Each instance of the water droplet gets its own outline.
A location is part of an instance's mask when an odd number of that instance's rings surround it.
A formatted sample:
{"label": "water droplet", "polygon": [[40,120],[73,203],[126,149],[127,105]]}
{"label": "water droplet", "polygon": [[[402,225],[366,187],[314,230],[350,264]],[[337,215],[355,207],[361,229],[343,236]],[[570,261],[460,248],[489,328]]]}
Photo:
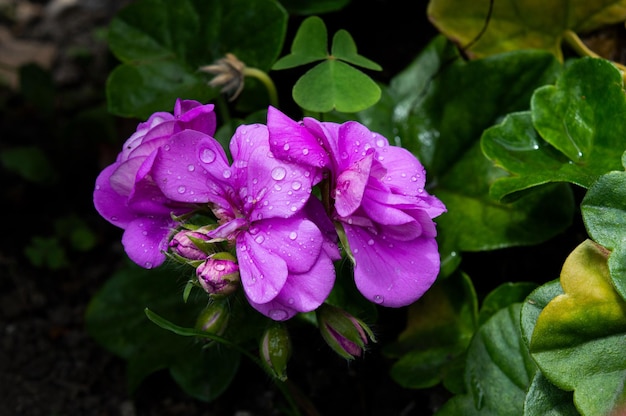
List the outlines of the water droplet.
{"label": "water droplet", "polygon": [[148,234],[148,232],[144,230],[143,232],[142,230],[142,235],[147,236]]}
{"label": "water droplet", "polygon": [[269,317],[274,320],[279,321],[284,320],[288,317],[288,313],[286,311],[279,309],[274,309],[269,312]]}
{"label": "water droplet", "polygon": [[300,182],[296,181],[294,181],[291,186],[293,190],[297,190],[296,191],[300,189],[302,185]]}
{"label": "water droplet", "polygon": [[289,150],[290,146],[288,143],[285,143],[283,147],[284,150],[287,151]]}
{"label": "water droplet", "polygon": [[346,153],[345,151],[341,153],[341,158],[344,159],[348,158],[348,156],[347,151]]}
{"label": "water droplet", "polygon": [[293,231],[289,234],[289,238],[292,240],[295,240],[297,237],[297,233],[294,231]]}
{"label": "water droplet", "polygon": [[384,147],[385,143],[386,142],[382,139],[378,139],[376,142],[376,145],[379,147]]}
{"label": "water droplet", "polygon": [[288,302],[290,305],[294,303],[294,299],[293,298],[289,298],[288,301]]}
{"label": "water droplet", "polygon": [[293,212],[295,212],[299,209],[295,206],[293,206],[289,209]]}
{"label": "water droplet", "polygon": [[118,219],[118,217],[117,216],[113,216],[109,218],[111,218],[111,221],[117,221]]}
{"label": "water droplet", "polygon": [[358,248],[354,248],[353,251],[354,254],[358,254],[359,250]]}
{"label": "water droplet", "polygon": [[272,170],[271,175],[273,179],[279,181],[284,179],[286,175],[286,169],[281,166],[277,166],[279,167],[276,167]]}
{"label": "water droplet", "polygon": [[179,194],[181,194],[185,193],[186,189],[185,186],[181,186],[183,185],[179,186],[177,190]]}
{"label": "water droplet", "polygon": [[206,149],[203,149],[200,155],[200,159],[203,163],[207,163],[207,164],[211,163],[215,160],[216,156],[215,152],[208,148],[204,148]]}
{"label": "water droplet", "polygon": [[309,149],[305,148],[302,150],[303,155],[308,155],[309,153]]}
{"label": "water droplet", "polygon": [[373,297],[373,301],[378,304],[382,304],[384,301],[384,297],[381,295],[376,295]]}
{"label": "water droplet", "polygon": [[151,269],[153,266],[154,265],[150,262],[145,262],[144,267],[147,269]]}
{"label": "water droplet", "polygon": [[226,179],[230,178],[232,176],[232,172],[228,169],[226,169],[225,171],[224,169],[222,176]]}
{"label": "water droplet", "polygon": [[371,239],[369,240],[368,240],[367,244],[371,246],[374,245],[374,241],[375,240]]}
{"label": "water droplet", "polygon": [[195,166],[193,164],[189,164],[187,168],[189,172],[193,172],[195,170]]}
{"label": "water droplet", "polygon": [[225,269],[226,266],[223,263],[219,263],[215,265],[215,270],[220,271],[226,270]]}
{"label": "water droplet", "polygon": [[258,235],[255,239],[255,241],[259,244],[263,243],[264,239],[265,239],[263,235]]}
{"label": "water droplet", "polygon": [[417,181],[417,177],[416,176],[412,176],[411,179],[411,181],[416,182]]}
{"label": "water droplet", "polygon": [[171,145],[167,144],[163,146],[164,150],[169,151],[171,147],[169,146]]}

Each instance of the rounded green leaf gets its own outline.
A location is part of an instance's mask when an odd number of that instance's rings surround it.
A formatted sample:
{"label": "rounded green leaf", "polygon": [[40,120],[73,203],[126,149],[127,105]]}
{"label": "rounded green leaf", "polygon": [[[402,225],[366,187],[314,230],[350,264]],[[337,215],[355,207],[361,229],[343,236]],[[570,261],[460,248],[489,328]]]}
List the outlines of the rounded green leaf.
{"label": "rounded green leaf", "polygon": [[479,318],[479,324],[483,324],[494,314],[501,309],[506,307],[514,303],[520,303],[537,287],[537,283],[527,282],[517,282],[513,283],[506,283],[499,286],[487,294],[480,309]]}
{"label": "rounded green leaf", "polygon": [[564,264],[560,280],[564,293],[551,300],[540,313],[533,331],[530,346],[531,354],[546,377],[559,388],[568,391],[574,391],[574,401],[577,408],[583,415],[594,415],[607,414],[626,405],[626,393],[624,389],[626,376],[626,303],[613,288],[609,275],[606,250],[590,240],[586,240],[569,255]]}
{"label": "rounded green leaf", "polygon": [[328,60],[317,65],[304,74],[295,84],[293,90],[293,98],[299,106],[308,111],[325,113],[334,110],[347,113],[352,113],[360,111],[376,103],[381,98],[381,89],[373,80],[362,72],[340,61],[334,60]]}
{"label": "rounded green leaf", "polygon": [[334,35],[331,49],[331,53],[334,58],[342,60],[348,63],[368,69],[379,71],[383,69],[376,63],[358,54],[356,45],[351,35],[346,30],[339,30]]}
{"label": "rounded green leaf", "polygon": [[468,393],[452,397],[436,414],[437,416],[458,415],[522,415],[527,391],[537,369],[529,354],[520,332],[520,314],[521,304],[515,303],[495,313],[476,333],[468,349],[465,376],[465,382]]}
{"label": "rounded green leaf", "polygon": [[586,32],[610,24],[626,21],[626,0],[566,0],[557,2],[528,0],[494,1],[430,0],[427,11],[428,17],[439,30],[462,47],[469,47],[466,51],[470,57],[477,58],[508,51],[524,49],[546,49],[561,59],[562,55],[560,47],[563,34],[567,29],[576,32]]}
{"label": "rounded green leaf", "polygon": [[622,297],[626,300],[626,171],[615,171],[603,175],[590,187],[581,204],[583,219],[588,232],[592,239],[612,251],[609,260],[609,268],[613,284]]}

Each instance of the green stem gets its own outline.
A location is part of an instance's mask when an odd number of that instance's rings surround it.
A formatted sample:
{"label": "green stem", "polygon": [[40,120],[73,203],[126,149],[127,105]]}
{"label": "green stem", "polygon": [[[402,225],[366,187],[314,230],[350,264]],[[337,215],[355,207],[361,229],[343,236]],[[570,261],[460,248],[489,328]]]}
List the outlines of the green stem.
{"label": "green stem", "polygon": [[[192,328],[187,328],[179,326],[161,317],[147,308],[143,311],[149,319],[157,325],[178,335],[185,336],[189,336],[205,338],[221,343],[236,350],[247,357],[258,366],[264,370],[272,379],[287,401],[292,408],[293,414],[296,416],[301,416],[298,405],[294,399],[292,394],[293,390],[293,386],[288,385],[287,383],[278,379],[259,361],[261,360],[245,349],[225,338]],[[299,397],[299,402],[304,402]],[[308,410],[307,414],[312,414]]]}
{"label": "green stem", "polygon": [[[570,30],[566,30],[563,34],[563,39],[578,55],[583,56],[597,58],[602,58],[602,57],[586,46],[578,36],[576,33]],[[611,61],[617,68],[623,72],[626,72],[626,66],[613,61]]]}
{"label": "green stem", "polygon": [[270,104],[271,105],[278,108],[278,98],[277,91],[275,85],[272,80],[267,73],[259,69],[255,68],[245,67],[243,72],[244,76],[247,76],[255,78],[262,82],[265,86],[268,92]]}

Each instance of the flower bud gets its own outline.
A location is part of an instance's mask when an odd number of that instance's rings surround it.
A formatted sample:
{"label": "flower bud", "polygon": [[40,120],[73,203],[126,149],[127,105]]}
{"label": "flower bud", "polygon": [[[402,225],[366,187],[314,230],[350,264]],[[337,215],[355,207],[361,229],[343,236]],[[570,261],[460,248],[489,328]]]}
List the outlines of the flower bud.
{"label": "flower bud", "polygon": [[262,362],[269,372],[282,381],[287,380],[286,368],[287,370],[287,363],[291,356],[292,351],[290,338],[287,330],[284,325],[278,324],[274,324],[266,330],[261,339],[260,346],[260,353]]}
{"label": "flower bud", "polygon": [[361,355],[368,342],[368,338],[375,342],[375,338],[370,328],[363,322],[339,308],[327,304],[323,304],[316,310],[316,314],[321,334],[324,339],[331,348],[342,357],[350,360]]}
{"label": "flower bud", "polygon": [[228,253],[224,252],[220,252],[212,255],[196,268],[196,274],[199,282],[205,291],[211,295],[219,295],[226,296],[232,294],[237,290],[240,281],[239,268],[234,257]]}
{"label": "flower bud", "polygon": [[212,301],[199,315],[196,322],[195,328],[213,335],[221,336],[225,331],[228,325],[229,317],[228,311],[224,302],[216,301]]}
{"label": "flower bud", "polygon": [[202,260],[207,258],[207,242],[209,238],[207,235],[199,231],[186,230],[182,230],[176,233],[169,243],[169,248],[171,252],[187,260]]}

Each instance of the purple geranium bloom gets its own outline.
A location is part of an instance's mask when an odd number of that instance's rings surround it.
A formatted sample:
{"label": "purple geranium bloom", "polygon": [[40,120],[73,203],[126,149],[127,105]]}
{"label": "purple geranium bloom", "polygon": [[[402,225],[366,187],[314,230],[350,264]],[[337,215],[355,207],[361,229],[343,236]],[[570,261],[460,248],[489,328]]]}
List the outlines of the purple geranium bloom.
{"label": "purple geranium bloom", "polygon": [[440,261],[436,239],[436,228],[432,219],[446,211],[443,203],[425,191],[425,170],[415,156],[402,147],[390,146],[386,138],[353,121],[340,124],[306,118],[299,124],[276,109],[268,108],[268,121],[271,149],[277,158],[328,172],[331,197],[333,201],[332,219],[340,223],[344,230],[354,264],[354,275],[356,286],[365,297],[376,303],[392,307],[405,306],[417,300],[434,282],[439,272]]}
{"label": "purple geranium bloom", "polygon": [[94,205],[101,216],[113,224],[125,230],[122,239],[125,250],[131,260],[143,267],[150,268],[160,265],[165,259],[164,252],[167,248],[167,237],[175,223],[171,214],[179,215],[194,210],[189,204],[180,204],[165,197],[152,179],[151,173],[153,160],[157,149],[167,143],[178,133],[188,129],[206,134],[213,135],[216,128],[216,118],[212,104],[206,105],[190,100],[176,100],[174,114],[163,112],[154,113],[147,121],[139,124],[136,131],[125,143],[115,162],[104,169],[97,178],[94,194]]}
{"label": "purple geranium bloom", "polygon": [[338,249],[332,238],[333,225],[325,216],[320,201],[310,197],[312,182],[319,180],[314,169],[280,161],[270,152],[266,125],[240,125],[231,141],[230,148],[233,162],[230,167],[223,151],[214,138],[195,132],[188,132],[159,149],[154,164],[154,179],[168,198],[185,203],[208,203],[218,219],[219,227],[210,233],[210,237],[232,242],[235,246],[244,291],[251,305],[257,310],[275,320],[285,320],[300,312],[313,311],[324,301],[332,289],[335,274],[333,261],[340,258]]}

